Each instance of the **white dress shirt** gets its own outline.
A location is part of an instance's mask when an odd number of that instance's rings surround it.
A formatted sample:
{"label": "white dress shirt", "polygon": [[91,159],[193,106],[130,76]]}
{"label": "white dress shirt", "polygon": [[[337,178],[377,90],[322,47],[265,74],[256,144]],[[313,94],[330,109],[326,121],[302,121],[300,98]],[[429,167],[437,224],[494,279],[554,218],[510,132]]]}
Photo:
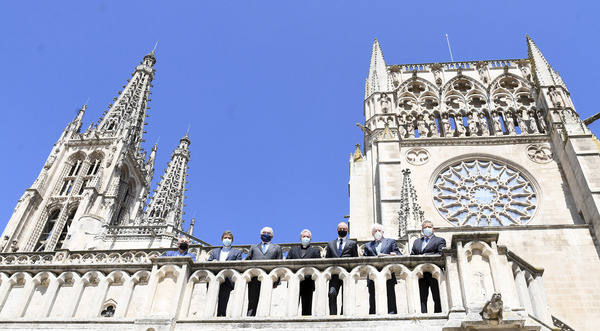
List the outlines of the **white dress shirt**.
{"label": "white dress shirt", "polygon": [[221,250],[219,258],[219,261],[226,261],[229,253],[230,252],[230,248],[226,248],[224,246]]}

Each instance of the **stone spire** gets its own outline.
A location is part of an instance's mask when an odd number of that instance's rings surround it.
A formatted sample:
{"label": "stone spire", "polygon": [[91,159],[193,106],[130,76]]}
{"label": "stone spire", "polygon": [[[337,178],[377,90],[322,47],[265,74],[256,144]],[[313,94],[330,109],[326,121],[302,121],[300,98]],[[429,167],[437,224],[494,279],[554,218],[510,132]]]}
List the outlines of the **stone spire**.
{"label": "stone spire", "polygon": [[560,86],[567,90],[565,85],[562,79],[558,73],[553,69],[540,50],[531,38],[527,34],[526,38],[528,46],[528,52],[530,60],[532,63],[534,76],[538,87],[551,86]]}
{"label": "stone spire", "polygon": [[179,145],[172,154],[171,159],[146,210],[146,219],[148,223],[155,224],[162,224],[169,223],[179,228],[182,222],[185,193],[185,187],[188,167],[187,164],[190,158],[189,146],[191,142],[187,133],[181,140]]}
{"label": "stone spire", "polygon": [[369,72],[365,85],[365,99],[373,93],[380,92],[386,92],[390,90],[391,84],[391,78],[388,73],[387,67],[379,42],[375,38],[372,49]]}
{"label": "stone spire", "polygon": [[151,83],[154,77],[155,71],[153,67],[156,61],[154,50],[146,55],[133,72],[132,77],[119,93],[117,97],[113,98],[114,104],[109,104],[109,110],[104,113],[96,129],[96,133],[100,136],[105,137],[119,137],[125,140],[128,145],[138,150],[143,140],[142,136],[144,132],[147,104],[151,99],[149,99]]}
{"label": "stone spire", "polygon": [[416,191],[412,183],[410,176],[411,171],[407,169],[402,170],[403,176],[403,181],[401,194],[400,208],[398,214],[399,218],[399,236],[400,238],[407,234],[407,230],[418,230],[424,218],[423,213],[417,199]]}

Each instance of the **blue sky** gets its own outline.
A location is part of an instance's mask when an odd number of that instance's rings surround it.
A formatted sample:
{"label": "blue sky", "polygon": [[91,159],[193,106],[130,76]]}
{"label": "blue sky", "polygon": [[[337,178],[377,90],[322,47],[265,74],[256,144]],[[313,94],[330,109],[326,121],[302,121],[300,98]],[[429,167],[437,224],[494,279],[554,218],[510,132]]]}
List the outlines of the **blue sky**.
{"label": "blue sky", "polygon": [[[450,61],[444,34],[450,34],[455,61],[528,57],[524,34],[530,34],[554,68],[560,72],[571,92],[577,110],[583,119],[597,112],[598,36],[597,4],[593,2],[509,1],[440,2],[360,1],[39,1],[17,1],[0,3],[0,58],[2,62],[0,140],[5,161],[0,163],[3,187],[0,191],[0,227],[4,227],[23,191],[33,182],[64,126],[74,117],[78,108],[89,98],[84,127],[99,118],[142,57],[159,41],[155,78],[145,144],[147,149],[160,138],[155,183],[182,135],[191,125],[192,154],[185,219],[196,218],[195,236],[216,244],[223,229],[234,230],[236,243],[255,243],[261,226],[270,225],[275,229],[275,242],[296,242],[303,227],[312,229],[314,240],[322,241],[334,238],[336,225],[348,212],[348,155],[363,138],[355,123],[361,122],[364,86],[373,38],[378,37],[388,64]],[[591,127],[597,136],[600,132],[600,121]]]}

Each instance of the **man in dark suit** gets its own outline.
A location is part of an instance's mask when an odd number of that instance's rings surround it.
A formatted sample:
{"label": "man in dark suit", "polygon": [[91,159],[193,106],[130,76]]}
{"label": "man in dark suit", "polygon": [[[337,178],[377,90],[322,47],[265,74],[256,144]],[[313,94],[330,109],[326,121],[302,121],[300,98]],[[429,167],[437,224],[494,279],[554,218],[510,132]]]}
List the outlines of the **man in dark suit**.
{"label": "man in dark suit", "polygon": [[[363,255],[376,257],[392,255],[402,255],[398,248],[395,240],[382,237],[384,234],[383,226],[376,222],[372,227],[371,231],[374,238],[374,240],[365,244],[363,251]],[[391,278],[386,281],[388,313],[392,314],[396,314],[396,308],[395,285],[397,281],[394,273],[392,273]],[[369,292],[369,314],[375,314],[376,312],[375,288],[373,279],[367,279],[367,285]]]}
{"label": "man in dark suit", "polygon": [[[306,259],[321,258],[320,249],[310,245],[311,239],[311,232],[307,229],[301,231],[301,245],[292,247],[289,252],[286,259]],[[312,301],[313,293],[315,289],[315,284],[313,279],[308,275],[305,279],[300,282],[300,287],[299,292],[302,305],[302,315],[311,315]]]}
{"label": "man in dark suit", "polygon": [[[441,254],[443,249],[446,245],[445,239],[438,237],[433,234],[433,223],[427,220],[422,223],[422,228],[423,236],[415,241],[412,246],[411,255],[428,255]],[[419,287],[422,313],[427,313],[427,302],[429,290],[430,288],[434,302],[434,312],[437,313],[441,312],[441,303],[439,291],[438,281],[434,278],[430,272],[424,272],[423,277],[419,279]]]}
{"label": "man in dark suit", "polygon": [[[226,231],[220,236],[224,246],[217,248],[211,251],[209,256],[208,261],[229,261],[242,260],[242,252],[236,248],[232,248],[233,236],[232,231]],[[226,316],[227,305],[231,292],[234,288],[234,282],[227,276],[224,281],[220,284],[218,305],[217,310],[217,316]]]}
{"label": "man in dark suit", "polygon": [[[348,225],[344,222],[340,222],[337,227],[338,238],[327,243],[326,258],[335,258],[358,257],[358,251],[356,242],[347,238],[348,232]],[[330,315],[337,315],[337,296],[342,285],[342,281],[340,280],[338,275],[332,275],[329,284],[329,292],[328,290],[329,301]],[[342,309],[343,311],[343,304]]]}
{"label": "man in dark suit", "polygon": [[[252,246],[247,255],[246,260],[260,260],[283,259],[282,250],[280,246],[271,243],[273,236],[273,229],[269,227],[264,227],[261,231],[261,243]],[[247,316],[255,316],[260,294],[260,282],[258,281],[258,277],[252,277],[250,282],[248,284],[248,307]],[[277,282],[274,286],[277,286]]]}

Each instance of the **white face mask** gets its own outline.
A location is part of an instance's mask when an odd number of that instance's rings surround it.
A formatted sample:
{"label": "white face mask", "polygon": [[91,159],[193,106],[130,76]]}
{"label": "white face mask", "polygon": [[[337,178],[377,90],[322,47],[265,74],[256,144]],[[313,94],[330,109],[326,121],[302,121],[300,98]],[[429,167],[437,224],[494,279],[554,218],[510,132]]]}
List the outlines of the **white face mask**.
{"label": "white face mask", "polygon": [[383,233],[382,235],[381,231],[376,231],[378,232],[375,232],[374,236],[375,240],[379,240],[378,241],[382,239],[383,237]]}
{"label": "white face mask", "polygon": [[226,239],[223,239],[223,245],[226,247],[230,247],[232,243],[232,240],[228,238],[224,238]]}
{"label": "white face mask", "polygon": [[433,234],[433,229],[428,227],[426,228],[424,228],[423,231],[424,236],[429,237]]}
{"label": "white face mask", "polygon": [[311,239],[307,237],[303,237],[302,236],[301,241],[302,246],[306,247],[307,246],[310,244]]}

